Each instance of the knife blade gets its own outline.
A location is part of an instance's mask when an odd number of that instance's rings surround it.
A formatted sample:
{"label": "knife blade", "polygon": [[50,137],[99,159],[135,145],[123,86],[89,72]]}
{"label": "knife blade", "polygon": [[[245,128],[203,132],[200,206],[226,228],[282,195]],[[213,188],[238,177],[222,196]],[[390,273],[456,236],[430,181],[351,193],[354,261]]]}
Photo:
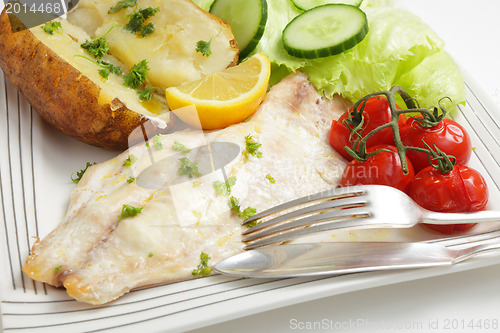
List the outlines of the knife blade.
{"label": "knife blade", "polygon": [[423,243],[350,242],[327,243],[318,243],[290,244],[260,248],[243,252],[223,260],[214,266],[214,270],[222,274],[236,276],[256,278],[289,277],[341,274],[381,270],[388,270],[452,265],[459,253],[440,244]]}

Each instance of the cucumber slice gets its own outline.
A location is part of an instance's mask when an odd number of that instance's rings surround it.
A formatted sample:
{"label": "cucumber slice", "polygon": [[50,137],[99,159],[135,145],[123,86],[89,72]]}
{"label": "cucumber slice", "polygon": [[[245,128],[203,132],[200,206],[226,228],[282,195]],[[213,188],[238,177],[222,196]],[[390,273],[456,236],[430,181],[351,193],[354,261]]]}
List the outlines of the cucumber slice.
{"label": "cucumber slice", "polygon": [[283,31],[282,39],[285,49],[290,55],[301,58],[306,58],[310,59],[324,57],[338,54],[353,47],[364,39],[368,31],[368,24],[366,14],[356,6],[341,4],[328,4],[319,6],[304,12],[296,17],[287,25]]}
{"label": "cucumber slice", "polygon": [[363,0],[292,0],[293,3],[297,8],[305,11],[321,5],[328,4],[344,4],[353,5],[359,7]]}
{"label": "cucumber slice", "polygon": [[229,24],[240,48],[240,59],[244,58],[254,50],[263,35],[267,20],[267,4],[266,0],[216,0],[212,5],[210,9],[210,13],[220,18]]}

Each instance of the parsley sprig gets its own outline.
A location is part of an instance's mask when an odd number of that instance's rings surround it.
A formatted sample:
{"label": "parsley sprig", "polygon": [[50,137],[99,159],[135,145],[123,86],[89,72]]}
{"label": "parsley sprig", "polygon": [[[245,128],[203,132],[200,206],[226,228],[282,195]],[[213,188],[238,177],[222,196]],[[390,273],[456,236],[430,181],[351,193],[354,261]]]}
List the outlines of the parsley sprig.
{"label": "parsley sprig", "polygon": [[135,34],[139,33],[143,37],[147,36],[154,32],[154,24],[152,23],[144,24],[146,20],[155,15],[160,9],[159,7],[155,8],[149,7],[148,8],[140,9],[126,16],[129,18],[129,22],[124,25],[124,29],[129,31]]}
{"label": "parsley sprig", "polygon": [[137,161],[139,159],[135,156],[136,155],[130,154],[127,159],[126,158],[122,165],[122,166],[127,167],[129,167]]}
{"label": "parsley sprig", "polygon": [[83,44],[82,42],[81,47],[87,51],[88,53],[94,57],[99,60],[106,54],[109,52],[109,43],[105,37],[101,37],[91,40],[86,40]]}
{"label": "parsley sprig", "polygon": [[41,27],[47,34],[52,35],[53,35],[54,32],[60,32],[60,29],[62,29],[61,23],[57,21],[51,21],[47,22]]}
{"label": "parsley sprig", "polygon": [[103,79],[107,80],[109,78],[109,74],[112,73],[116,75],[120,75],[122,72],[122,70],[120,66],[116,66],[110,63],[106,62],[102,60],[95,61],[87,57],[80,55],[75,55],[76,57],[80,57],[92,62],[101,67],[102,68],[98,70],[98,72]]}
{"label": "parsley sprig", "polygon": [[137,0],[120,0],[116,5],[112,7],[108,10],[108,14],[113,14],[118,12],[125,8],[134,6],[137,4]]}
{"label": "parsley sprig", "polygon": [[76,172],[76,178],[73,178],[73,172],[71,175],[71,180],[76,184],[78,184],[81,179],[82,178],[84,174],[91,165],[95,165],[96,163],[97,162],[89,163],[91,162],[87,162],[85,168],[81,170]]}
{"label": "parsley sprig", "polygon": [[146,101],[150,101],[152,97],[152,95],[151,93],[153,89],[161,89],[158,87],[151,87],[144,89],[145,90],[138,91],[138,95],[140,100]]}
{"label": "parsley sprig", "polygon": [[147,24],[142,26],[140,31],[139,34],[143,37],[145,37],[153,33],[155,30],[154,24],[150,22],[150,23]]}
{"label": "parsley sprig", "polygon": [[197,177],[199,177],[203,175],[199,172],[197,163],[192,162],[192,161],[188,159],[190,158],[184,157],[179,159],[179,160],[181,164],[177,171],[177,175],[186,175],[190,178]]}
{"label": "parsley sprig", "polygon": [[112,73],[116,75],[120,75],[122,72],[121,68],[118,66],[114,66],[113,64],[102,61],[100,61],[99,66],[104,67],[98,71],[100,75],[100,76],[107,80],[109,76],[110,73]]}
{"label": "parsley sprig", "polygon": [[250,155],[254,156],[258,158],[262,158],[262,152],[258,151],[261,146],[260,142],[259,144],[250,134],[245,137],[245,142],[246,148],[242,153],[245,157],[246,158],[248,159]]}
{"label": "parsley sprig", "polygon": [[261,223],[263,223],[259,220],[255,220],[247,223],[246,224],[245,226],[249,228],[252,228]]}
{"label": "parsley sprig", "polygon": [[241,211],[241,207],[239,201],[236,197],[232,196],[231,196],[228,202],[230,209],[237,214],[238,217],[244,220],[245,220],[255,215],[257,211],[256,212],[256,208],[248,207]]}
{"label": "parsley sprig", "polygon": [[133,217],[137,215],[141,212],[143,208],[131,206],[132,205],[123,204],[122,207],[121,215],[118,216],[118,219],[121,220],[126,217]]}
{"label": "parsley sprig", "polygon": [[196,275],[203,276],[209,275],[211,273],[211,269],[209,265],[208,266],[208,261],[211,259],[207,253],[201,252],[200,257],[200,263],[197,267],[197,268],[192,271],[192,275]]}
{"label": "parsley sprig", "polygon": [[231,194],[231,188],[235,185],[236,181],[236,177],[232,176],[234,177],[227,178],[229,179],[225,182],[220,181],[220,180],[213,182],[213,187],[216,193],[216,195],[221,196],[227,196]]}
{"label": "parsley sprig", "polygon": [[97,38],[90,40],[86,40],[83,44],[82,42],[81,47],[87,51],[88,53],[94,57],[99,60],[110,51],[108,40],[104,37],[116,26],[111,26],[104,34]]}
{"label": "parsley sprig", "polygon": [[218,34],[210,39],[209,41],[205,41],[201,40],[197,42],[196,47],[196,51],[207,57],[211,55],[212,53],[211,48],[211,44],[212,40],[218,36],[221,32],[223,30],[220,30]]}
{"label": "parsley sprig", "polygon": [[183,154],[187,154],[192,150],[188,148],[181,143],[175,140],[173,144],[173,150],[182,152]]}
{"label": "parsley sprig", "polygon": [[146,59],[142,59],[139,63],[134,65],[131,70],[132,71],[128,74],[124,75],[124,85],[131,88],[135,89],[141,85],[143,84],[147,77],[146,75],[150,68],[148,67],[148,63]]}
{"label": "parsley sprig", "polygon": [[152,139],[153,147],[157,150],[162,150],[163,148],[163,144],[160,140],[160,139],[159,135],[155,135]]}
{"label": "parsley sprig", "polygon": [[212,39],[208,40],[210,41],[205,41],[201,40],[197,42],[196,47],[196,51],[207,57],[211,55],[211,43]]}

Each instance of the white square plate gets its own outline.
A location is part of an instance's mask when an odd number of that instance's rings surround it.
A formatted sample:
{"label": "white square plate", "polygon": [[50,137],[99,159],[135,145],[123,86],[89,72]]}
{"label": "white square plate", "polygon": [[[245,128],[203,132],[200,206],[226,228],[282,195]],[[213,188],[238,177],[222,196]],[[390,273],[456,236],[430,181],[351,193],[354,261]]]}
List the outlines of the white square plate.
{"label": "white square plate", "polygon": [[[326,277],[264,280],[238,279],[221,276],[214,276],[134,291],[109,305],[95,307],[73,301],[64,291],[31,280],[20,271],[36,235],[42,238],[53,229],[64,214],[69,201],[69,195],[74,186],[70,179],[72,172],[79,170],[89,161],[99,162],[114,157],[117,153],[83,144],[61,134],[40,119],[38,115],[7,81],[0,71],[0,297],[1,321],[5,332],[65,332],[142,330],[146,332],[177,332],[201,327],[255,313],[333,295],[400,282],[492,265],[500,263],[500,254],[485,255],[451,267],[387,272],[377,272]],[[481,171],[487,180],[490,191],[490,209],[500,209],[500,111],[485,107],[491,104],[471,80],[467,80],[467,103],[455,117],[470,133],[475,147],[471,166]],[[396,240],[419,240],[424,236],[417,228],[415,233],[394,234]],[[492,227],[481,226],[478,232]]]}

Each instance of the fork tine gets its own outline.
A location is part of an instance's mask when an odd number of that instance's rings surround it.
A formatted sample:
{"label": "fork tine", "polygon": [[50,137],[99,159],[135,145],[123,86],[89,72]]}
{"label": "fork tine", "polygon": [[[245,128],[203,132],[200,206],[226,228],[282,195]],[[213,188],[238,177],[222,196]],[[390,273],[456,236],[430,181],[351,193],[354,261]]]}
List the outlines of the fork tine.
{"label": "fork tine", "polygon": [[353,187],[336,188],[290,201],[276,206],[256,214],[250,218],[242,222],[243,225],[258,220],[262,218],[282,211],[293,207],[298,206],[305,204],[311,204],[317,201],[335,200],[345,198],[360,196],[364,195],[366,193],[363,186],[351,186]]}
{"label": "fork tine", "polygon": [[302,217],[315,214],[321,214],[335,210],[339,211],[362,206],[367,206],[366,197],[360,196],[358,197],[350,197],[328,201],[313,205],[307,206],[301,209],[295,210],[261,223],[243,232],[242,235],[259,234],[260,232],[273,233],[279,231],[283,231],[291,228],[295,228],[294,223],[288,221],[297,220]]}
{"label": "fork tine", "polygon": [[371,214],[367,211],[361,208],[347,209],[346,211],[352,211],[357,210],[356,214],[351,214],[335,217],[331,219],[325,220],[320,223],[310,225],[310,223],[302,223],[307,226],[289,231],[270,235],[250,242],[244,247],[244,250],[248,250],[270,245],[280,243],[294,239],[304,235],[308,235],[317,232],[354,227],[357,221],[371,217]]}
{"label": "fork tine", "polygon": [[[284,233],[295,229],[307,227],[316,224],[327,222],[332,224],[332,229],[339,228],[335,226],[337,222],[353,216],[364,215],[371,215],[370,211],[367,209],[365,204],[361,204],[350,208],[330,211],[325,213],[308,216],[304,218],[298,219],[290,222],[272,226],[250,234],[242,239],[243,242],[249,242],[260,238],[264,238],[279,233]],[[355,224],[351,225],[355,227]]]}

